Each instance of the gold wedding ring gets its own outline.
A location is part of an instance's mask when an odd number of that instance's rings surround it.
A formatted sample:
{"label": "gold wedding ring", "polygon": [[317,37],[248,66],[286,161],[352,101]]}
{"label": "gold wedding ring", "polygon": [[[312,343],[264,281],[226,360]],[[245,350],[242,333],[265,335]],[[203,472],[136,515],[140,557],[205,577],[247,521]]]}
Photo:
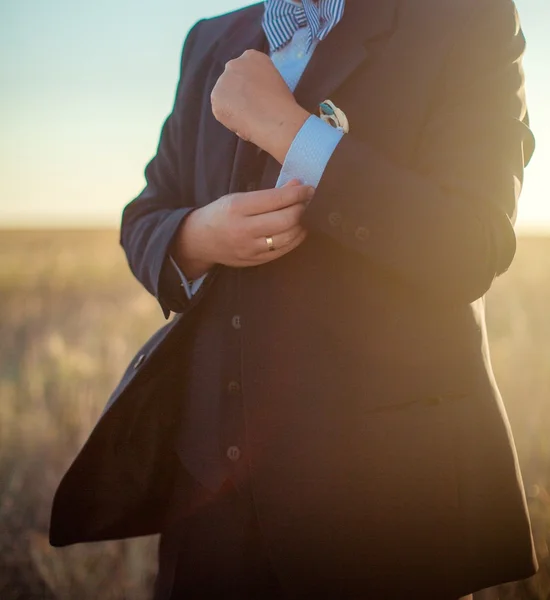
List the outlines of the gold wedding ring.
{"label": "gold wedding ring", "polygon": [[266,236],[265,238],[268,248],[269,251],[275,251],[275,247],[274,245],[273,238],[270,236]]}

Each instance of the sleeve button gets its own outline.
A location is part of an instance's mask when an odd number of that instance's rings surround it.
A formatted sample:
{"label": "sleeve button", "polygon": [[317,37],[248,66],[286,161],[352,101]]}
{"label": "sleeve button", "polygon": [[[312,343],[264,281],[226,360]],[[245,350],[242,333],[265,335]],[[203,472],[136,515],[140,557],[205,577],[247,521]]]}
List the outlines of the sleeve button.
{"label": "sleeve button", "polygon": [[337,227],[341,226],[342,220],[342,219],[341,215],[337,212],[334,212],[330,213],[328,218],[329,222],[329,224],[333,227]]}
{"label": "sleeve button", "polygon": [[235,395],[240,393],[241,389],[241,388],[240,384],[236,381],[231,381],[228,385],[228,390],[230,394]]}
{"label": "sleeve button", "polygon": [[355,231],[355,237],[360,241],[365,241],[368,239],[369,235],[369,231],[367,228],[363,227],[358,227]]}

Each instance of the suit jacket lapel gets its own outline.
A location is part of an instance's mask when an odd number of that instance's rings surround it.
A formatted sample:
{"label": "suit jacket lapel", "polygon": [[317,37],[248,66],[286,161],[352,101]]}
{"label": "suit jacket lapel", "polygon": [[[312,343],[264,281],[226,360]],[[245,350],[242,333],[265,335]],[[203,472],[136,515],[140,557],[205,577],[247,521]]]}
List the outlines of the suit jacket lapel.
{"label": "suit jacket lapel", "polygon": [[254,5],[243,11],[243,16],[226,38],[220,40],[214,52],[215,59],[223,66],[229,61],[240,56],[248,49],[254,49],[266,52],[268,51],[267,42],[262,26],[262,20],[264,12],[264,2]]}
{"label": "suit jacket lapel", "polygon": [[318,105],[327,98],[349,78],[352,74],[370,55],[368,49],[369,43],[384,37],[394,29],[396,21],[397,0],[348,0],[343,19],[315,51],[305,71],[295,92],[295,96],[300,105],[317,114]]}

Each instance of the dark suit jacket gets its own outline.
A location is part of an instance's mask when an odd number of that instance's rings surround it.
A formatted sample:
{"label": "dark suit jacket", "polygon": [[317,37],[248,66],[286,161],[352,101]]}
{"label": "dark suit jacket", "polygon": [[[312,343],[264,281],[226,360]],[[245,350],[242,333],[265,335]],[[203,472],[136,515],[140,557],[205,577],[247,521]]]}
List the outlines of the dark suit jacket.
{"label": "dark suit jacket", "polygon": [[[310,236],[297,250],[270,264],[242,270],[243,370],[252,482],[259,518],[280,578],[297,588],[361,577],[375,597],[406,593],[436,581],[441,592],[456,596],[500,582],[532,575],[536,566],[522,484],[510,430],[488,357],[483,297],[496,277],[508,269],[515,252],[514,220],[524,167],[533,152],[533,137],[528,127],[521,64],[524,41],[511,0],[348,0],[344,19],[316,51],[296,92],[298,102],[312,112],[327,97],[345,110],[352,128],[337,148],[303,220]],[[199,308],[233,270],[219,266],[195,298],[187,300],[167,259],[171,241],[188,212],[246,185],[245,153],[254,151],[213,119],[208,96],[227,61],[249,48],[262,48],[265,42],[261,29],[262,5],[256,5],[197,25],[187,37],[175,107],[163,128],[158,153],[146,169],[147,187],[124,211],[121,240],[133,273],[158,300],[167,318],[171,310],[179,314],[147,343],[127,370],[91,436],[60,485],[53,507],[51,540],[54,545],[155,533],[160,529],[173,471],[172,439],[197,324],[209,314]],[[268,159],[262,186],[273,187],[280,167]]]}

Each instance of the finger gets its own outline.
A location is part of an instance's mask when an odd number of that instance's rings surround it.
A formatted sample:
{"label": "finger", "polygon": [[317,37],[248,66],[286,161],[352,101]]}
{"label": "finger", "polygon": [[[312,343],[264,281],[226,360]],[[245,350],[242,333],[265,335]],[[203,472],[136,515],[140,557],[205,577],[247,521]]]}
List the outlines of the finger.
{"label": "finger", "polygon": [[255,258],[255,264],[258,265],[264,264],[278,259],[291,252],[303,243],[307,236],[307,230],[301,228],[292,238],[288,240],[286,244],[279,246],[278,245],[281,241],[280,236],[273,238],[275,250],[270,252],[264,238],[264,250],[259,253]]}
{"label": "finger", "polygon": [[283,188],[295,186],[302,185],[301,181],[300,180],[295,178],[284,184],[282,187]]}
{"label": "finger", "polygon": [[253,49],[246,49],[241,56],[241,58],[255,58],[260,60],[264,60],[268,58],[269,58],[266,53]]}
{"label": "finger", "polygon": [[267,235],[274,235],[282,233],[294,227],[299,224],[306,207],[305,203],[299,203],[280,210],[248,217],[245,221],[245,225],[247,234],[252,237],[263,237]]}
{"label": "finger", "polygon": [[313,197],[315,189],[310,186],[293,184],[278,188],[240,194],[237,201],[242,214],[251,215],[257,215],[277,211],[293,205],[309,201]]}
{"label": "finger", "polygon": [[292,248],[297,239],[301,237],[305,230],[302,226],[296,224],[296,226],[281,233],[270,236],[273,241],[273,246],[276,250],[270,250],[266,238],[269,236],[264,236],[256,240],[256,250],[258,257],[262,257],[262,255],[266,253],[273,254],[277,252],[281,254],[288,252],[290,248]]}

